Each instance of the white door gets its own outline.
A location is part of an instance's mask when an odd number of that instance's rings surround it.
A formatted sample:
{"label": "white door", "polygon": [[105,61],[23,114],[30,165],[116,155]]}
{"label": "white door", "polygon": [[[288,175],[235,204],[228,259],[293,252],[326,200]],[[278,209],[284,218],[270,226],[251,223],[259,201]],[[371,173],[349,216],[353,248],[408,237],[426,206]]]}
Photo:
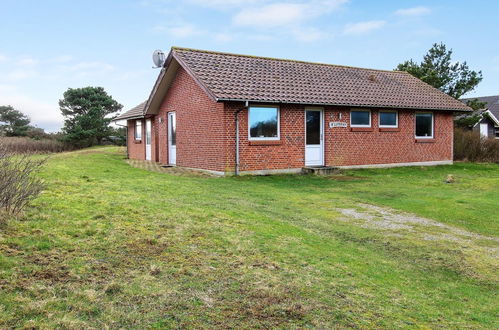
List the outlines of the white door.
{"label": "white door", "polygon": [[151,124],[151,120],[147,118],[146,123],[145,145],[146,151],[146,160],[151,160],[151,131],[152,129]]}
{"label": "white door", "polygon": [[488,124],[484,123],[481,123],[480,126],[480,135],[483,137],[487,137],[488,135]]}
{"label": "white door", "polygon": [[313,109],[306,109],[305,114],[305,166],[320,166],[324,165],[324,154],[323,131],[323,110]]}
{"label": "white door", "polygon": [[168,162],[171,166],[176,164],[176,116],[174,112],[170,112],[168,115]]}

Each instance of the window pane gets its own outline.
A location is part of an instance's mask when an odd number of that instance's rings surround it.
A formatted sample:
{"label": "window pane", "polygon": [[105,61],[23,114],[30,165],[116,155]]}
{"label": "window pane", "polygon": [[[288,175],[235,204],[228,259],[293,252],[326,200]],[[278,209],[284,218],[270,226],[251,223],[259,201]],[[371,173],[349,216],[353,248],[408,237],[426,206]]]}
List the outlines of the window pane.
{"label": "window pane", "polygon": [[380,112],[380,125],[383,126],[397,126],[397,113],[395,112]]}
{"label": "window pane", "polygon": [[320,112],[318,111],[306,111],[306,144],[309,145],[319,145],[320,143]]}
{"label": "window pane", "polygon": [[151,144],[151,124],[150,122],[146,122],[146,144]]}
{"label": "window pane", "polygon": [[170,116],[170,120],[171,138],[171,144],[172,146],[176,146],[176,123],[175,116]]}
{"label": "window pane", "polygon": [[141,126],[141,121],[139,120],[138,119],[135,123],[135,139],[140,140],[141,138],[142,129]]}
{"label": "window pane", "polygon": [[369,126],[370,124],[370,112],[368,111],[351,111],[351,125],[362,125]]}
{"label": "window pane", "polygon": [[432,135],[432,114],[428,113],[426,114],[416,114],[416,136],[419,137],[431,137]]}
{"label": "window pane", "polygon": [[250,133],[250,137],[255,138],[271,138],[278,137],[278,109],[269,107],[255,107],[249,109],[249,117]]}

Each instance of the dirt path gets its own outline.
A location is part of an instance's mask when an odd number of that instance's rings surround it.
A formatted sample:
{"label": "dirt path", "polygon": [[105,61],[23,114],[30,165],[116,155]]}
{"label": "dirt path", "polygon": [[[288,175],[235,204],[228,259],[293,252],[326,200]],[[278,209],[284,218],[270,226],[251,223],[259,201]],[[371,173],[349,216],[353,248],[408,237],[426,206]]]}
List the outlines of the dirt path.
{"label": "dirt path", "polygon": [[499,238],[478,234],[464,229],[441,223],[437,221],[386,207],[382,207],[361,203],[355,208],[336,209],[344,216],[339,219],[361,227],[381,231],[385,237],[391,237],[395,240],[404,241],[409,244],[439,249],[444,253],[457,253],[461,256],[461,262],[472,268],[474,272],[499,282]]}

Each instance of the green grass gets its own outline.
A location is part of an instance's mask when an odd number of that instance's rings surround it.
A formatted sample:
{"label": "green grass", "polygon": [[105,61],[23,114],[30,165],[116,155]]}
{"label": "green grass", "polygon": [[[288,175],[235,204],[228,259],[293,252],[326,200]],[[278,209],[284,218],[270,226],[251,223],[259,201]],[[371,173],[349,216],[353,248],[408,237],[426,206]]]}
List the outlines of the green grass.
{"label": "green grass", "polygon": [[[350,171],[335,177],[289,176],[209,178],[156,173],[130,167],[115,147],[53,155],[42,175],[49,186],[22,218],[0,227],[0,327],[126,328],[301,327],[440,327],[453,328],[476,327],[497,328],[498,262],[497,258],[498,238],[499,165],[458,164],[440,167]],[[367,226],[363,219],[346,219],[339,209],[363,210],[359,203],[382,205],[439,221],[470,235],[466,240],[422,239],[429,235],[439,235],[448,228],[413,226],[411,230],[386,230]],[[442,183],[448,173],[457,177],[454,184]]]}

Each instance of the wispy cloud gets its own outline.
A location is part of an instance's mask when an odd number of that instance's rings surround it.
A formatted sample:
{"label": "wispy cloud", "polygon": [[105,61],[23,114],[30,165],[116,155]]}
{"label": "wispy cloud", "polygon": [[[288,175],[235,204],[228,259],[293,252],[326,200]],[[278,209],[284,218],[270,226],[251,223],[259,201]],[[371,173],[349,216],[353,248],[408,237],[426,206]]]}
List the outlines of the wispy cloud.
{"label": "wispy cloud", "polygon": [[259,28],[278,27],[288,26],[293,24],[297,24],[331,12],[337,9],[348,0],[329,0],[323,1],[314,0],[307,2],[281,2],[266,4],[262,6],[241,9],[237,14],[233,16],[232,21],[235,25],[242,26],[247,26]]}
{"label": "wispy cloud", "polygon": [[221,43],[226,43],[232,41],[233,39],[232,35],[227,33],[218,33],[214,35],[214,37],[215,41]]}
{"label": "wispy cloud", "polygon": [[306,42],[313,42],[324,38],[328,35],[327,34],[315,28],[304,28],[300,29],[293,30],[293,34],[295,38],[299,41]]}
{"label": "wispy cloud", "polygon": [[250,5],[267,2],[264,0],[188,0],[188,2],[206,7],[210,7],[220,9],[225,9],[228,7],[238,7]]}
{"label": "wispy cloud", "polygon": [[420,6],[416,7],[401,9],[395,11],[395,14],[399,16],[418,16],[425,15],[431,13],[431,9],[427,7]]}
{"label": "wispy cloud", "polygon": [[8,59],[8,57],[4,55],[0,54],[0,62],[5,61],[9,60]]}
{"label": "wispy cloud", "polygon": [[154,28],[155,31],[167,33],[169,35],[174,38],[181,39],[187,38],[200,35],[201,35],[205,32],[198,28],[194,25],[189,23],[185,23],[181,24],[173,25],[169,26],[165,26],[159,25]]}
{"label": "wispy cloud", "polygon": [[35,65],[39,63],[39,60],[32,57],[26,57],[28,56],[24,57],[23,57],[16,61],[16,64],[20,66],[31,66]]}
{"label": "wispy cloud", "polygon": [[386,25],[386,21],[382,20],[374,20],[372,21],[367,21],[355,23],[347,24],[344,28],[343,33],[346,35],[362,35],[381,28],[385,25]]}
{"label": "wispy cloud", "polygon": [[37,75],[37,72],[31,69],[17,69],[8,73],[5,77],[7,80],[12,81],[18,81],[34,77]]}

